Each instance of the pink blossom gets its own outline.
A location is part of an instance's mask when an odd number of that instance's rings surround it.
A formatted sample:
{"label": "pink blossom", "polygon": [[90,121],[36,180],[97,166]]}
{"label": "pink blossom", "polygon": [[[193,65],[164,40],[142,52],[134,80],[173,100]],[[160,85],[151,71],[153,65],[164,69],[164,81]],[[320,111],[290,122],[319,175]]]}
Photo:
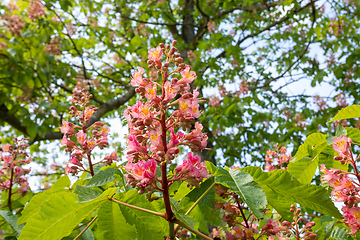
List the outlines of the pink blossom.
{"label": "pink blossom", "polygon": [[54,37],[56,38],[50,39],[50,41],[45,47],[45,52],[49,55],[60,55],[61,53],[61,42],[58,37]]}
{"label": "pink blossom", "polygon": [[178,85],[187,84],[193,82],[197,77],[195,72],[194,71],[190,71],[191,69],[192,68],[188,65],[187,64],[184,70],[180,72],[182,77],[184,77],[177,82]]}
{"label": "pink blossom", "polygon": [[66,121],[63,120],[62,122],[63,126],[61,127],[59,127],[61,132],[68,136],[75,133],[75,129],[73,128],[74,124],[70,122]]}
{"label": "pink blossom", "polygon": [[165,96],[164,101],[169,101],[174,98],[180,89],[179,85],[177,84],[171,84],[171,83],[167,81],[168,82],[165,82],[164,86],[165,92]]}
{"label": "pink blossom", "polygon": [[21,174],[22,173],[22,169],[20,167],[16,167],[15,170],[15,178],[19,177]]}
{"label": "pink blossom", "polygon": [[276,222],[271,218],[270,218],[266,224],[261,230],[262,232],[267,234],[268,235],[276,235],[277,238],[281,237],[279,233],[282,231],[287,232],[289,231],[287,227],[283,226]]}
{"label": "pink blossom", "polygon": [[186,159],[182,162],[184,163],[175,168],[175,174],[179,176],[181,181],[187,181],[189,184],[194,185],[199,187],[199,183],[204,179],[202,178],[207,178],[208,174],[206,169],[205,166],[205,162],[201,162],[201,160],[199,156],[195,155],[194,157],[193,152],[189,152]]}
{"label": "pink blossom", "polygon": [[184,138],[184,134],[180,131],[178,131],[175,135],[174,131],[174,128],[171,128],[169,129],[170,133],[170,139],[171,139],[167,147],[170,148],[171,148],[178,145]]}
{"label": "pink blossom", "polygon": [[130,116],[134,118],[143,119],[152,117],[151,116],[151,110],[150,112],[151,106],[149,102],[148,102],[144,105],[141,101],[137,101],[137,103],[131,107],[128,108],[128,112],[129,116]]}
{"label": "pink blossom", "polygon": [[130,83],[131,83],[132,86],[137,87],[137,86],[140,87],[144,87],[148,84],[147,83],[143,78],[142,75],[144,72],[145,71],[144,68],[140,67],[139,67],[137,72],[136,69],[133,73],[133,77]]}
{"label": "pink blossom", "polygon": [[104,160],[106,160],[106,164],[110,164],[114,161],[115,161],[119,160],[117,159],[117,155],[116,150],[109,155],[105,157],[104,156]]}
{"label": "pink blossom", "polygon": [[75,174],[77,171],[78,167],[74,166],[69,166],[69,164],[67,164],[65,168],[65,173],[67,174],[72,173],[70,174]]}
{"label": "pink blossom", "polygon": [[102,136],[100,139],[96,140],[96,145],[101,149],[102,149],[108,146],[109,145],[108,140],[106,137]]}
{"label": "pink blossom", "polygon": [[322,180],[328,182],[330,186],[335,186],[333,185],[335,181],[338,181],[339,177],[337,174],[335,174],[336,169],[334,169],[328,170],[323,163],[322,165],[321,163],[320,171],[324,173],[323,177],[322,175]]}
{"label": "pink blossom", "polygon": [[100,136],[107,137],[110,131],[109,127],[105,125],[104,124],[103,128],[99,133]]}
{"label": "pink blossom", "polygon": [[4,144],[2,147],[2,151],[5,152],[10,152],[11,148],[12,150],[12,145],[11,145],[7,143],[8,144]]}
{"label": "pink blossom", "polygon": [[162,65],[161,60],[160,60],[163,54],[163,53],[160,46],[157,46],[156,49],[153,48],[148,51],[148,59],[155,62],[156,64],[160,66]]}
{"label": "pink blossom", "polygon": [[162,140],[162,134],[161,129],[156,128],[158,129],[154,130],[150,130],[149,133],[149,138],[151,143],[150,150],[154,153],[156,153],[158,151],[163,151],[164,149],[163,143]]}
{"label": "pink blossom", "polygon": [[146,98],[155,102],[159,103],[160,101],[159,97],[157,95],[157,86],[156,84],[150,85],[152,84],[148,84],[145,88],[145,96]]}
{"label": "pink blossom", "polygon": [[334,150],[342,155],[346,155],[348,151],[348,144],[351,139],[349,139],[344,135],[343,135],[339,137],[335,137],[332,141],[334,143],[333,146]]}
{"label": "pink blossom", "polygon": [[129,152],[133,153],[136,152],[147,153],[148,146],[143,146],[136,140],[136,136],[130,135],[127,136],[128,140],[128,148]]}
{"label": "pink blossom", "polygon": [[83,133],[83,130],[80,130],[77,134],[76,132],[76,136],[78,143],[82,145],[83,147],[85,144],[87,139],[87,135],[84,131]]}
{"label": "pink blossom", "polygon": [[179,100],[179,111],[175,114],[179,116],[190,117],[198,118],[201,115],[199,109],[199,105],[197,99],[192,99],[194,100],[181,98]]}
{"label": "pink blossom", "polygon": [[67,139],[65,135],[64,135],[62,140],[61,143],[62,146],[66,146],[68,150],[72,150],[76,145],[73,141]]}
{"label": "pink blossom", "polygon": [[128,172],[133,176],[135,180],[141,181],[146,180],[151,181],[155,180],[156,176],[157,164],[155,160],[151,159],[147,161],[141,160],[134,164],[130,161],[126,164],[125,169]]}
{"label": "pink blossom", "polygon": [[345,221],[345,224],[350,227],[350,233],[354,235],[360,230],[360,207],[353,207],[349,208],[348,206],[344,206],[342,209]]}
{"label": "pink blossom", "polygon": [[36,0],[31,0],[29,6],[28,11],[28,15],[31,21],[33,21],[37,18],[38,18],[43,15],[45,15],[44,6],[41,2],[42,1]]}
{"label": "pink blossom", "polygon": [[95,110],[96,109],[87,107],[85,110],[84,115],[84,122],[86,122],[91,118],[95,111]]}
{"label": "pink blossom", "polygon": [[86,144],[89,149],[92,150],[97,146],[96,141],[95,139],[91,139],[87,140]]}
{"label": "pink blossom", "polygon": [[19,191],[21,196],[25,195],[28,191],[29,187],[29,183],[26,181],[25,181],[21,183],[19,188],[18,191]]}
{"label": "pink blossom", "polygon": [[82,166],[83,164],[78,160],[80,159],[78,159],[76,154],[72,154],[70,160],[69,158],[69,162],[73,164],[78,166]]}

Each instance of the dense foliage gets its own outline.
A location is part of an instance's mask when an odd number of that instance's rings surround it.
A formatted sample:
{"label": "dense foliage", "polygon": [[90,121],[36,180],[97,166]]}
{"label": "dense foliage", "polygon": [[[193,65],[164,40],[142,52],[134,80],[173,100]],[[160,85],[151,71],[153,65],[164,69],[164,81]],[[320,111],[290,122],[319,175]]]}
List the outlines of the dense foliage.
{"label": "dense foliage", "polygon": [[[190,65],[199,74],[192,87],[198,87],[201,96],[208,100],[200,104],[204,113],[200,120],[209,138],[208,147],[213,149],[210,156],[204,150],[203,157],[215,163],[214,155],[217,149],[217,160],[224,159],[229,167],[235,163],[248,164],[248,160],[263,161],[266,150],[275,143],[285,146],[291,143],[297,148],[308,134],[321,130],[331,131],[334,126],[326,124],[329,117],[347,104],[358,104],[358,83],[357,54],[359,46],[358,29],[358,6],[355,1],[282,1],[197,1],[193,0],[171,1],[85,1],[5,1],[1,3],[0,92],[0,123],[2,127],[3,143],[10,142],[14,134],[25,135],[34,143],[45,140],[61,139],[62,135],[57,128],[67,116],[68,101],[77,83],[89,85],[92,96],[91,104],[100,109],[90,122],[122,115],[129,101],[135,103],[135,90],[130,84],[132,71],[138,66],[144,67],[148,49],[155,47],[158,43],[176,39],[184,62]],[[150,75],[157,75],[151,70]],[[321,86],[312,90],[313,86]]]}

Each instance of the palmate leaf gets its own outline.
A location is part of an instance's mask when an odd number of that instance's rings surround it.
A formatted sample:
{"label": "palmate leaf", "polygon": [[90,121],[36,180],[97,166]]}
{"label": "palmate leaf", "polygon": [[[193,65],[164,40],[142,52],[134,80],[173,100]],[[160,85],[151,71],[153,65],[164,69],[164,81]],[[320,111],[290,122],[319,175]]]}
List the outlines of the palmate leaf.
{"label": "palmate leaf", "polygon": [[353,105],[344,108],[339,111],[329,122],[346,119],[356,118],[360,118],[360,105]]}
{"label": "palmate leaf", "polygon": [[321,153],[328,145],[326,139],[327,135],[318,133],[314,133],[309,135],[305,142],[300,146],[298,151],[294,157],[290,162],[287,169],[296,179],[302,183],[307,184],[311,182],[314,176],[319,163],[319,158]]}
{"label": "palmate leaf", "polygon": [[136,231],[135,227],[128,224],[125,219],[120,210],[119,204],[109,201],[101,205],[98,211],[98,217],[97,224],[101,233],[102,233],[103,239],[136,239]]}
{"label": "palmate leaf", "polygon": [[108,191],[106,191],[98,198],[90,202],[82,203],[77,202],[77,195],[68,191],[58,192],[56,194],[52,194],[49,199],[41,203],[41,208],[29,218],[27,219],[27,223],[23,229],[21,234],[19,240],[53,240],[60,239],[70,234],[77,225],[88,215],[105,202],[108,201]]}
{"label": "palmate leaf", "polygon": [[[137,231],[137,239],[142,240],[154,240],[163,239],[167,231],[167,222],[162,218],[149,213],[121,205],[119,205],[122,213],[127,223],[133,226],[134,224]],[[123,202],[154,211],[156,211],[155,207],[147,200],[146,200],[144,195],[139,195],[134,189],[123,194],[118,193],[115,198]]]}
{"label": "palmate leaf", "polygon": [[251,175],[239,169],[232,169],[228,171],[220,167],[217,171],[215,181],[222,184],[226,184],[231,190],[241,197],[241,198],[249,207],[255,216],[259,218],[263,216],[262,212],[265,208],[267,204],[266,196],[264,192],[253,179]]}
{"label": "palmate leaf", "polygon": [[306,207],[321,213],[338,218],[342,218],[342,216],[329,197],[326,190],[319,186],[301,183],[295,179],[285,170],[278,170],[271,172],[264,172],[258,167],[248,167],[241,169],[250,174],[256,182],[258,182],[266,194],[269,203],[281,214],[283,214],[278,210],[290,209],[289,203],[294,202],[299,203],[302,207]]}
{"label": "palmate leaf", "polygon": [[21,233],[22,227],[23,229],[23,224],[19,225],[17,225],[18,218],[10,212],[8,211],[0,211],[0,216],[9,224],[12,229],[15,236],[18,237]]}

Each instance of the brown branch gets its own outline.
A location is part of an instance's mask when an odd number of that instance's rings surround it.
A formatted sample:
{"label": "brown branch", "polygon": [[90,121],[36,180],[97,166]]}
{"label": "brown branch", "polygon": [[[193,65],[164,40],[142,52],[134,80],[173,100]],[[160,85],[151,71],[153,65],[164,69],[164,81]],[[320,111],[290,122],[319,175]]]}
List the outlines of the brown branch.
{"label": "brown branch", "polygon": [[[270,85],[270,83],[277,80],[281,78],[289,71],[290,71],[293,66],[299,62],[308,50],[311,43],[311,37],[308,42],[308,43],[303,51],[298,57],[283,73],[276,77],[268,80],[262,85],[264,86],[259,86],[249,87],[249,90],[261,88],[264,88]],[[311,5],[313,9],[313,17],[311,26],[311,30],[313,29],[315,21],[316,21],[316,10],[314,6],[314,1],[310,1],[310,3],[305,6],[307,6]]]}
{"label": "brown branch", "polygon": [[[114,110],[123,105],[135,95],[135,88],[130,88],[124,95],[119,98],[111,100],[99,106],[99,110],[92,116],[89,123],[86,127],[88,127],[97,121],[99,121],[105,114]],[[23,126],[21,121],[12,114],[9,113],[9,109],[3,103],[0,107],[0,119],[6,122],[15,129],[21,132],[26,135],[28,135],[26,127]],[[29,143],[32,144],[38,141],[49,140],[61,139],[63,135],[61,132],[48,131],[43,138],[37,134],[35,138]]]}

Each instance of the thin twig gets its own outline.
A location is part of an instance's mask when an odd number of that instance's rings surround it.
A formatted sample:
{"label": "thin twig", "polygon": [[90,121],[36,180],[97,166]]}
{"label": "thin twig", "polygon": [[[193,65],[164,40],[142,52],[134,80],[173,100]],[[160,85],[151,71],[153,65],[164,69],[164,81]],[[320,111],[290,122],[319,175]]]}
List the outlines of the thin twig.
{"label": "thin twig", "polygon": [[158,216],[165,218],[166,218],[166,214],[164,213],[157,212],[143,208],[132,205],[131,204],[125,203],[113,198],[108,199],[122,205],[135,209],[145,212]]}
{"label": "thin twig", "polygon": [[90,226],[97,218],[99,216],[95,216],[87,226],[73,239],[76,240],[90,227]]}

